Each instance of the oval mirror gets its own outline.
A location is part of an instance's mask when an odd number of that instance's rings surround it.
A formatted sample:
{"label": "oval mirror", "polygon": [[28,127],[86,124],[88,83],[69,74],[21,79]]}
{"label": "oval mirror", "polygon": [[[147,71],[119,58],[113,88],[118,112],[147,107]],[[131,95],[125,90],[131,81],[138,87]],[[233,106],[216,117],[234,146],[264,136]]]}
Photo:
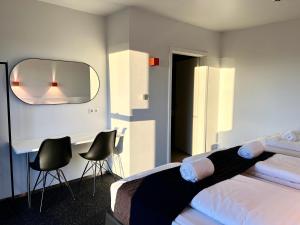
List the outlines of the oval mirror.
{"label": "oval mirror", "polygon": [[12,71],[10,77],[11,87],[14,94],[22,101],[29,104],[67,104],[84,103],[92,100],[98,93],[100,84],[98,75],[94,69],[87,64],[79,62],[63,61],[59,60],[37,59],[26,59],[15,66]]}

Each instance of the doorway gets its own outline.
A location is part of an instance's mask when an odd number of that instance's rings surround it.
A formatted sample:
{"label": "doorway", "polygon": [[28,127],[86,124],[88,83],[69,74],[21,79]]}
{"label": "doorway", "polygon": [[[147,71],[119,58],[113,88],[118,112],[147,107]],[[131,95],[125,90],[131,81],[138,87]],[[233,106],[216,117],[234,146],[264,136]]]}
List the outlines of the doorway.
{"label": "doorway", "polygon": [[172,78],[171,109],[171,162],[180,162],[185,158],[197,154],[205,152],[206,128],[206,103],[207,81],[207,67],[201,67],[201,57],[181,54],[172,54]]}

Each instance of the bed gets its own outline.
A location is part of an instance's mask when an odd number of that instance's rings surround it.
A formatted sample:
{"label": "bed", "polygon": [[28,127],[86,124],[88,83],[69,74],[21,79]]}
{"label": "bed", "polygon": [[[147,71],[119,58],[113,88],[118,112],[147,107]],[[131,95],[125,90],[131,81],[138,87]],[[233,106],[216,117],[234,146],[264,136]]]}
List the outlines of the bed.
{"label": "bed", "polygon": [[294,142],[288,141],[282,138],[280,134],[275,134],[277,135],[268,136],[261,139],[262,142],[265,147],[265,150],[268,151],[281,154],[288,155],[296,157],[300,157],[300,141],[296,141]]}
{"label": "bed", "polygon": [[[275,155],[274,153],[269,156],[255,162],[246,169],[243,166],[244,171],[227,179],[223,179],[216,183],[205,188],[195,195],[192,200],[174,219],[171,224],[174,225],[218,225],[227,224],[231,225],[238,224],[253,224],[257,225],[276,224],[294,224],[292,225],[300,224],[300,215],[298,216],[296,212],[300,209],[300,185],[295,184],[300,176],[300,172],[297,168],[297,163],[300,163],[299,157],[295,162],[295,157],[289,156],[290,158],[283,160],[292,160],[294,167],[288,168],[290,170],[289,179],[293,178],[292,182],[283,179],[282,176],[276,176],[277,173],[285,175],[286,168],[281,166],[281,171],[274,173],[265,173],[270,166],[277,165],[273,159]],[[112,184],[111,189],[111,213],[107,213],[106,225],[127,225],[122,223],[113,215],[116,207],[116,202],[118,190],[125,184],[158,173],[174,169],[180,166],[180,163],[171,163],[118,181]],[[277,193],[278,199],[269,198],[269,201],[261,203],[261,198],[269,195],[269,193]],[[270,162],[264,170],[254,167],[261,162]],[[273,220],[270,215],[276,210],[285,212],[277,213]],[[241,204],[245,206],[245,211],[240,210]],[[291,223],[283,223],[282,220],[288,219]],[[244,195],[243,190],[246,190],[247,196]],[[276,205],[276,201],[280,201],[281,204]],[[229,191],[233,186],[234,192]],[[277,207],[268,207],[275,204]],[[251,215],[252,210],[256,216]],[[236,215],[235,211],[241,211]],[[299,203],[294,204],[296,199]],[[247,188],[249,187],[260,187],[258,188]],[[230,199],[225,197],[230,195]]]}

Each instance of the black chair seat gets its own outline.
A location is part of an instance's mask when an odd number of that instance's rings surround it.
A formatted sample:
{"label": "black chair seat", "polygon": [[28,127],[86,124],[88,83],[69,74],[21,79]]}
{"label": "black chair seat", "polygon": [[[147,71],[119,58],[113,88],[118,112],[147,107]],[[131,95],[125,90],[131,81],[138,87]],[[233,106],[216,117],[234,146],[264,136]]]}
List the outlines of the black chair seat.
{"label": "black chair seat", "polygon": [[62,165],[54,167],[48,167],[47,169],[43,169],[41,168],[39,163],[35,161],[36,162],[30,162],[29,165],[31,169],[38,171],[52,171],[57,170],[67,165],[69,163],[67,163],[64,165]]}
{"label": "black chair seat", "polygon": [[93,155],[89,154],[89,152],[84,152],[86,153],[79,153],[79,155],[83,158],[87,160],[94,161],[99,161],[103,159],[100,157],[96,157]]}
{"label": "black chair seat", "polygon": [[30,162],[29,164],[30,168],[34,169],[32,170],[41,171],[48,171],[46,170],[41,169],[39,164],[36,162]]}

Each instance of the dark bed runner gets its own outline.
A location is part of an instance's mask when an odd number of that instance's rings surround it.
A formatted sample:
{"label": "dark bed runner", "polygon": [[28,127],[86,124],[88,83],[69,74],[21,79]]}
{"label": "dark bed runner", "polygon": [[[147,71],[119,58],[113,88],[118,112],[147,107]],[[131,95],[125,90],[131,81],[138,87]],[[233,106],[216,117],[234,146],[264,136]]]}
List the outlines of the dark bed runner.
{"label": "dark bed runner", "polygon": [[245,159],[237,155],[237,151],[241,147],[239,146],[226,150],[213,153],[207,157],[212,161],[215,167],[215,174],[196,183],[192,183],[184,180],[181,176],[180,171],[180,167],[177,167],[159,172],[146,177],[125,183],[119,188],[116,199],[116,203],[114,211],[114,216],[125,225],[171,225],[173,220],[180,214],[185,207],[187,207],[195,195],[202,190],[217,183],[233,177],[245,171],[255,164],[256,162],[265,160],[275,154],[273,153],[265,152],[255,159]]}

